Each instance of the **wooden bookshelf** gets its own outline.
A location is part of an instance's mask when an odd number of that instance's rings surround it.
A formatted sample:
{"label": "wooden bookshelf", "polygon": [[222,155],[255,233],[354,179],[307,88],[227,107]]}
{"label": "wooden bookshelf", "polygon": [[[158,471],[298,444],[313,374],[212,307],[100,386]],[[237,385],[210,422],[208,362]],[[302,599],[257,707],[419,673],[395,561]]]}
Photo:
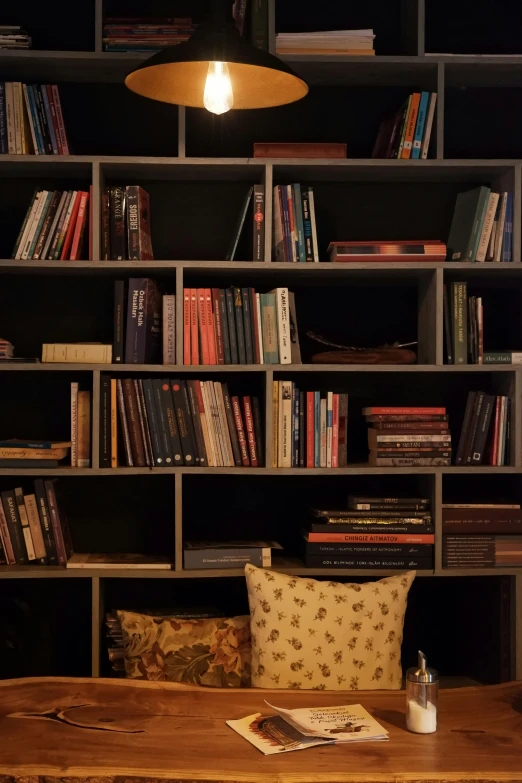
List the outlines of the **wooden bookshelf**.
{"label": "wooden bookshelf", "polygon": [[[371,1],[365,26],[374,26],[384,54],[374,57],[288,55],[283,58],[312,85],[310,96],[301,103],[280,109],[214,118],[204,112],[149,103],[125,90],[123,77],[148,55],[104,53],[102,43],[103,14],[127,8],[114,0],[78,1],[87,25],[77,36],[59,23],[52,39],[47,20],[64,9],[64,0],[51,0],[43,16],[28,17],[37,5],[31,0],[21,0],[5,20],[30,27],[41,49],[22,51],[0,50],[0,79],[60,84],[66,122],[75,156],[0,156],[0,276],[0,334],[14,342],[18,355],[38,355],[41,342],[112,339],[112,281],[144,273],[168,283],[177,300],[176,351],[182,357],[182,290],[191,282],[209,285],[252,284],[265,290],[281,283],[296,291],[299,327],[306,330],[312,307],[299,308],[300,294],[307,303],[312,292],[326,312],[329,295],[363,296],[368,309],[384,289],[394,290],[379,328],[383,341],[399,335],[384,333],[386,319],[418,340],[418,366],[316,365],[309,363],[309,345],[299,366],[68,365],[0,364],[0,409],[16,420],[43,424],[36,409],[26,410],[31,399],[50,404],[58,392],[63,400],[71,380],[81,380],[92,392],[92,468],[44,470],[0,470],[1,489],[44,476],[58,476],[66,490],[73,537],[107,536],[112,546],[128,515],[129,537],[146,549],[164,547],[173,561],[173,571],[67,569],[48,567],[2,567],[0,575],[13,597],[43,590],[68,617],[67,600],[78,601],[79,638],[89,639],[89,667],[94,677],[108,672],[102,628],[104,609],[200,602],[206,588],[223,594],[222,606],[244,606],[244,587],[239,570],[184,571],[181,544],[196,529],[211,538],[216,503],[230,508],[236,530],[241,518],[267,537],[261,514],[270,512],[262,498],[271,495],[286,511],[273,515],[298,535],[300,521],[291,504],[298,495],[320,493],[324,500],[362,487],[376,494],[400,481],[401,491],[421,489],[432,497],[436,528],[435,569],[418,574],[444,580],[419,580],[423,597],[454,587],[470,603],[479,579],[495,591],[504,577],[509,583],[512,636],[511,675],[522,680],[522,569],[442,569],[441,503],[448,497],[522,500],[522,366],[448,366],[443,363],[443,284],[467,279],[471,286],[508,291],[513,310],[505,342],[522,326],[522,131],[522,53],[426,55],[426,39],[445,49],[429,0],[395,0],[387,5]],[[100,373],[117,377],[180,376],[243,379],[257,388],[265,408],[266,465],[272,465],[271,388],[273,379],[333,380],[354,395],[351,420],[361,395],[384,403],[406,386],[413,405],[434,400],[461,409],[467,392],[478,383],[512,398],[513,430],[511,464],[505,467],[371,468],[359,459],[343,469],[205,468],[100,468],[98,456]],[[269,195],[275,183],[310,182],[317,189],[318,232],[323,251],[329,239],[407,236],[410,219],[422,235],[447,239],[456,193],[481,183],[514,193],[513,264],[424,263],[286,264],[272,262],[270,197],[267,202],[264,262],[222,261],[246,185],[263,183]],[[93,185],[93,259],[71,262],[13,260],[8,257],[35,186],[71,187],[76,183]],[[153,246],[159,261],[100,261],[101,188],[111,184],[141,183],[151,194]],[[428,161],[373,160],[369,156],[385,106],[398,106],[412,88],[439,92]],[[270,140],[347,140],[347,160],[252,159],[253,141]],[[273,564],[281,572],[345,580],[381,577],[387,572],[305,568],[292,555]],[[269,0],[271,49],[275,50],[275,26],[288,24],[289,3]],[[77,664],[61,664],[35,673],[85,674],[86,657]],[[472,127],[459,110],[459,97],[482,118]],[[234,495],[243,489],[255,502],[234,510]],[[454,443],[458,442],[462,415],[449,416]],[[311,0],[298,5],[305,19],[318,12]],[[146,493],[155,499],[155,517],[146,518]],[[488,124],[488,106],[496,107],[494,128]],[[206,528],[198,522],[198,509],[209,516]],[[68,331],[77,321],[81,327],[77,336]],[[64,409],[59,426],[64,428],[69,410]],[[355,26],[348,15],[340,27]],[[466,148],[461,125],[470,138]],[[393,320],[403,303],[406,312]],[[193,3],[195,18],[202,3]],[[92,533],[86,515],[92,513]],[[502,311],[487,317],[504,318]]]}

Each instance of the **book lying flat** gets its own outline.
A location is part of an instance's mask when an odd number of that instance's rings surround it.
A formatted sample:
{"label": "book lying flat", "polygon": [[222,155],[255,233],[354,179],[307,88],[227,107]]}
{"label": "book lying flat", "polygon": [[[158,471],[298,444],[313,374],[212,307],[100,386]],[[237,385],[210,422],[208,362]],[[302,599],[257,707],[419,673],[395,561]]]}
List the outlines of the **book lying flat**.
{"label": "book lying flat", "polygon": [[127,553],[117,554],[95,554],[75,554],[70,557],[67,563],[67,568],[116,569],[120,569],[131,568],[147,570],[171,570],[172,563],[166,559],[138,554],[131,554]]}
{"label": "book lying flat", "polygon": [[352,705],[285,710],[265,702],[276,715],[264,716],[257,713],[238,720],[226,721],[227,725],[247,740],[265,755],[269,755],[323,745],[342,743],[377,741],[388,741],[388,732],[360,705]]}

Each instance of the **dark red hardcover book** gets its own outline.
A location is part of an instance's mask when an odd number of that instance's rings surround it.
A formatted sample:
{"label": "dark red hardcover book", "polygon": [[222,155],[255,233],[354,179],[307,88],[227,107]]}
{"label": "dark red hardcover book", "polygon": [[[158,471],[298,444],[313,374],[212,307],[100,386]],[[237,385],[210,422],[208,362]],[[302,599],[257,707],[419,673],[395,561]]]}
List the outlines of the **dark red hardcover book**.
{"label": "dark red hardcover book", "polygon": [[394,423],[399,422],[448,422],[448,415],[429,415],[418,414],[414,415],[408,414],[399,415],[381,414],[377,414],[375,415],[365,415],[367,423],[380,422]]}
{"label": "dark red hardcover book", "polygon": [[391,415],[446,415],[446,408],[440,407],[380,407],[374,406],[363,408],[363,415],[367,416],[384,415],[388,416]]}
{"label": "dark red hardcover book", "polygon": [[251,400],[249,396],[243,396],[243,407],[247,439],[250,457],[250,463],[252,467],[258,467],[257,446],[255,436],[253,416]]}
{"label": "dark red hardcover book", "polygon": [[72,548],[66,518],[63,509],[59,509],[55,486],[56,480],[45,480],[44,483],[49,511],[56,548],[58,564],[65,566],[72,553]]}
{"label": "dark red hardcover book", "polygon": [[242,466],[242,451],[239,443],[238,432],[235,421],[235,418],[229,393],[227,384],[223,382],[222,386],[223,398],[228,427],[231,443],[234,462],[235,466]]}
{"label": "dark red hardcover book", "polygon": [[242,465],[246,467],[250,466],[249,451],[245,434],[245,430],[243,424],[243,420],[238,396],[233,396],[231,399],[234,416],[234,420],[240,448]]}
{"label": "dark red hardcover book", "polygon": [[188,364],[196,365],[200,365],[200,354],[198,330],[198,291],[194,288],[190,288],[190,330],[191,360]]}
{"label": "dark red hardcover book", "polygon": [[190,319],[191,315],[190,300],[190,289],[186,288],[183,291],[183,365],[191,365],[191,326]]}
{"label": "dark red hardcover book", "polygon": [[215,332],[214,323],[214,315],[212,307],[212,296],[210,288],[205,288],[204,290],[206,314],[207,338],[209,362],[210,365],[217,365],[217,353]]}
{"label": "dark red hardcover book", "polygon": [[373,429],[383,432],[383,434],[397,434],[424,433],[428,434],[432,432],[435,434],[449,434],[449,431],[447,422],[375,422],[371,425]]}
{"label": "dark red hardcover book", "polygon": [[217,360],[217,364],[225,364],[224,351],[224,338],[222,315],[220,299],[220,290],[217,288],[212,288],[211,291],[212,298],[213,316],[215,337]]}

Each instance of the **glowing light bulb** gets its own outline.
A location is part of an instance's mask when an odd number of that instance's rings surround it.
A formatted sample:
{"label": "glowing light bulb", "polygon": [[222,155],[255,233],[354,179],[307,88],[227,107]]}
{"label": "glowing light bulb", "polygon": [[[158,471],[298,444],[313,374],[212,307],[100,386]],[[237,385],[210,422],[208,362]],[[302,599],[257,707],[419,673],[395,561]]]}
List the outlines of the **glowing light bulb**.
{"label": "glowing light bulb", "polygon": [[210,61],[204,91],[204,95],[203,100],[205,108],[212,113],[219,115],[228,111],[233,107],[233,94],[227,62],[214,61]]}

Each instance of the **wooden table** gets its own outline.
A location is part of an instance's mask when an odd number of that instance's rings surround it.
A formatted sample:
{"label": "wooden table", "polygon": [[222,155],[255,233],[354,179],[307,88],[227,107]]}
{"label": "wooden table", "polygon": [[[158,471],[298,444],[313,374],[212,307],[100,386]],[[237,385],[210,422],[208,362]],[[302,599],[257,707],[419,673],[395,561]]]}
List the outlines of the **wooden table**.
{"label": "wooden table", "polygon": [[[439,731],[432,735],[415,735],[405,731],[404,692],[350,692],[230,690],[207,689],[161,683],[100,679],[43,678],[0,681],[0,782],[24,778],[24,783],[39,783],[37,778],[96,777],[105,783],[133,777],[179,781],[233,781],[237,783],[356,783],[414,781],[437,783],[454,780],[462,783],[522,781],[522,683],[444,691],[440,694]],[[265,711],[264,698],[286,708],[361,703],[390,731],[390,743],[323,747],[266,757],[225,725],[225,720]]]}

